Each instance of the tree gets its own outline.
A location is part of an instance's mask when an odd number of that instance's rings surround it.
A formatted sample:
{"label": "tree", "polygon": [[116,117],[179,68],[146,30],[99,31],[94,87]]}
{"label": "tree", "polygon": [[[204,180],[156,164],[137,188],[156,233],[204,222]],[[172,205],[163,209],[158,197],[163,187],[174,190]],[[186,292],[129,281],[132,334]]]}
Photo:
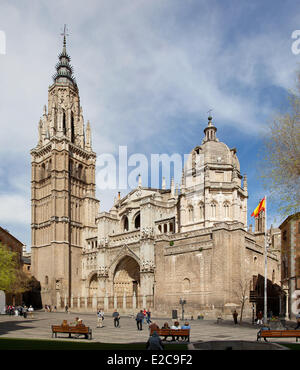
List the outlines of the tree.
{"label": "tree", "polygon": [[7,293],[11,293],[13,297],[13,305],[15,305],[15,296],[22,293],[27,292],[30,288],[30,280],[28,276],[20,269],[16,268],[18,269],[15,269],[15,277],[6,291]]}
{"label": "tree", "polygon": [[244,308],[246,303],[249,298],[251,284],[251,280],[248,279],[250,278],[245,277],[241,277],[239,281],[237,282],[236,286],[233,290],[232,292],[234,297],[239,301],[240,305],[240,323],[242,323],[243,315]]}
{"label": "tree", "polygon": [[16,281],[17,255],[15,252],[11,252],[6,246],[0,243],[0,290],[8,291],[10,288],[15,282]]}
{"label": "tree", "polygon": [[286,217],[291,214],[298,212],[300,207],[300,70],[297,74],[297,82],[296,91],[291,91],[289,95],[289,108],[287,112],[283,114],[278,114],[270,125],[264,140],[264,154],[260,163],[260,171],[264,186],[270,191],[270,198],[282,217]]}

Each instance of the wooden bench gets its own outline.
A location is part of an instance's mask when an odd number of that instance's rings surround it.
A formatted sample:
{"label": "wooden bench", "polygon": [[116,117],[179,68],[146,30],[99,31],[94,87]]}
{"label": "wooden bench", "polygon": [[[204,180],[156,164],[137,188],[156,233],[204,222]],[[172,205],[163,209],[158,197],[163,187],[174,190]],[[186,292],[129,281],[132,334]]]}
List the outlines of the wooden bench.
{"label": "wooden bench", "polygon": [[69,334],[70,339],[72,334],[76,334],[81,335],[79,334],[85,335],[86,340],[87,339],[92,339],[92,330],[88,327],[82,324],[78,324],[75,326],[70,326],[65,322],[64,321],[62,325],[52,325],[52,338],[54,334],[56,339],[57,337],[57,333],[65,333]]}
{"label": "wooden bench", "polygon": [[178,337],[185,338],[189,343],[190,339],[190,330],[188,329],[159,329],[151,328],[150,333],[151,336],[155,330],[159,336],[163,336],[165,340],[168,337],[172,337],[173,340],[175,337],[180,338]]}
{"label": "wooden bench", "polygon": [[257,342],[260,338],[260,341],[263,337],[265,341],[267,341],[266,338],[296,338],[296,342],[298,342],[298,338],[300,337],[300,330],[260,330],[257,335]]}

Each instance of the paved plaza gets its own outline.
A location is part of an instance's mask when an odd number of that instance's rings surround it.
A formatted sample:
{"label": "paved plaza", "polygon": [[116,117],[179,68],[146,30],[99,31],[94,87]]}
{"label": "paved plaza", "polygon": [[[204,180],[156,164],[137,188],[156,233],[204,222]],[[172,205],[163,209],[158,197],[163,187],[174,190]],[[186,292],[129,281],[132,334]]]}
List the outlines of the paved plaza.
{"label": "paved plaza", "polygon": [[[120,328],[115,328],[111,314],[106,314],[102,329],[97,327],[97,319],[96,314],[88,313],[80,313],[72,312],[67,314],[63,312],[55,312],[51,313],[42,311],[36,311],[33,318],[25,318],[18,316],[0,315],[0,337],[13,338],[42,339],[51,339],[52,335],[51,330],[51,325],[57,324],[61,324],[64,319],[67,319],[69,323],[73,322],[77,316],[82,319],[84,324],[92,329],[93,335],[92,342],[113,343],[130,343],[147,342],[149,335],[148,325],[144,323],[142,332],[137,330],[135,318],[121,315],[120,324]],[[215,320],[207,320],[194,320],[190,321],[191,327],[191,343],[211,341],[256,341],[257,333],[259,329],[257,325],[252,326],[250,322],[246,322],[242,325],[234,325],[232,321],[228,320],[218,325]],[[162,318],[153,318],[153,322],[155,322],[161,327],[167,320],[170,326],[173,320]],[[294,338],[276,339],[276,342],[285,342],[296,343]],[[77,341],[81,339],[69,339],[63,334],[58,334],[58,339],[73,340]],[[292,328],[295,324],[290,322],[288,325]]]}

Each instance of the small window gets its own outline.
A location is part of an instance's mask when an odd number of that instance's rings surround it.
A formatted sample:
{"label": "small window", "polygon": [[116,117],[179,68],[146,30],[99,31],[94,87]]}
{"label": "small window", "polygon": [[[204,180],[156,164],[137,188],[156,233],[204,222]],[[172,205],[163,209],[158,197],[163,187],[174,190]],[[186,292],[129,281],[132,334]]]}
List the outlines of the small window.
{"label": "small window", "polygon": [[63,134],[66,135],[66,114],[64,110],[63,111]]}
{"label": "small window", "polygon": [[188,209],[188,214],[189,222],[193,222],[194,220],[194,210],[193,206],[190,206]]}
{"label": "small window", "polygon": [[286,241],[287,239],[287,234],[286,230],[284,230],[282,236],[283,240]]}
{"label": "small window", "polygon": [[139,229],[140,227],[140,212],[135,218],[135,229]]}
{"label": "small window", "polygon": [[128,217],[126,215],[123,220],[123,229],[124,231],[128,231],[129,229]]}
{"label": "small window", "polygon": [[74,116],[72,111],[71,113],[71,142],[74,143],[75,139],[75,133],[74,120]]}

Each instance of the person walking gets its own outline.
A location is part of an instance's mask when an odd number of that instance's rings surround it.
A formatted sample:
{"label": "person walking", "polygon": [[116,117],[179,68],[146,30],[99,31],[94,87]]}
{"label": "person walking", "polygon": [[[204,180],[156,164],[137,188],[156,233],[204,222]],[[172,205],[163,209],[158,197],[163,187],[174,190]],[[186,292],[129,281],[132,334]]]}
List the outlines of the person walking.
{"label": "person walking", "polygon": [[257,325],[261,325],[263,324],[263,320],[261,319],[263,319],[263,315],[262,311],[259,311],[257,314]]}
{"label": "person walking", "polygon": [[146,312],[146,321],[148,325],[152,322],[151,319],[151,312],[149,308]]}
{"label": "person walking", "polygon": [[65,307],[65,313],[66,313],[70,312],[67,310],[69,309],[67,304]]}
{"label": "person walking", "polygon": [[115,309],[112,315],[114,320],[114,327],[120,327],[119,323],[120,317],[119,313],[118,313],[117,309]]}
{"label": "person walking", "polygon": [[234,324],[238,324],[237,320],[238,314],[236,310],[234,310],[233,314]]}
{"label": "person walking", "polygon": [[144,318],[144,314],[142,309],[137,315],[136,317],[137,327],[138,330],[144,330],[142,329],[142,325]]}
{"label": "person walking", "polygon": [[104,313],[102,309],[100,309],[102,308],[98,309],[97,314],[97,329],[98,327],[102,328],[103,327]]}
{"label": "person walking", "polygon": [[296,316],[297,326],[296,325],[295,329],[298,329],[300,326],[300,310]]}

